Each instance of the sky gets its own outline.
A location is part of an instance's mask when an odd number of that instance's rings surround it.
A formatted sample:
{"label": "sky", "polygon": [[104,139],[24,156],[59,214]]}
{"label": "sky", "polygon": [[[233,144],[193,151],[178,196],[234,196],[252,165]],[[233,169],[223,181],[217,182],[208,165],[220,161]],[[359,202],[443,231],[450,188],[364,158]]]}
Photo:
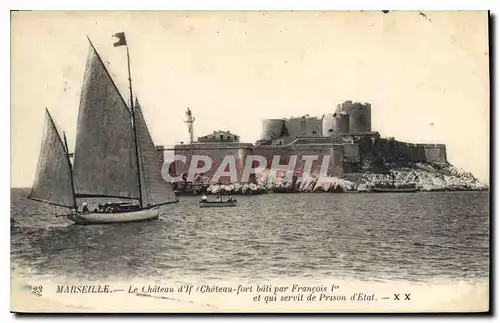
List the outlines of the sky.
{"label": "sky", "polygon": [[383,136],[416,143],[441,143],[447,145],[448,160],[456,166],[471,172],[485,183],[489,183],[489,61],[487,12],[428,12],[408,11],[384,13],[380,12],[50,12],[13,12],[11,22],[11,187],[30,187],[34,179],[42,135],[45,107],[49,109],[59,130],[66,132],[70,151],[74,146],[80,92],[89,44],[86,36],[91,39],[107,66],[124,97],[128,98],[127,66],[125,47],[113,47],[113,33],[125,31],[130,51],[133,90],[140,102],[155,144],[169,146],[189,139],[185,118],[186,107],[190,107],[196,120],[194,124],[195,138],[219,130],[228,130],[240,136],[242,142],[254,142],[260,138],[263,119],[332,113],[336,105],[346,100],[372,103],[372,128]]}

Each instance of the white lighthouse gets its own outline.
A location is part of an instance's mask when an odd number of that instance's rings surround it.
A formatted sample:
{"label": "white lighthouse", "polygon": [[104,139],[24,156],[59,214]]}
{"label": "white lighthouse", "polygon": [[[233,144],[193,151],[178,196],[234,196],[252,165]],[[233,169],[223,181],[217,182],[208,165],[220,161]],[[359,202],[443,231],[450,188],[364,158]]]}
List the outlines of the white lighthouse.
{"label": "white lighthouse", "polygon": [[192,115],[192,113],[189,107],[188,106],[186,113],[186,120],[184,121],[188,126],[189,136],[191,145],[194,141],[194,137],[193,124],[195,120],[195,119]]}

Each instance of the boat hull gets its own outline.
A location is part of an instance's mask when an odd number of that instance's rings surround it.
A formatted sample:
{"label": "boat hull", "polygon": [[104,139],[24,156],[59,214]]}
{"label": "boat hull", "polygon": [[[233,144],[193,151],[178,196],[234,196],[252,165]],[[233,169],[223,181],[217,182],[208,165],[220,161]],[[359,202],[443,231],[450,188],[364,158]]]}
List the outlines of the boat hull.
{"label": "boat hull", "polygon": [[146,221],[155,220],[159,218],[159,206],[157,206],[152,208],[133,211],[121,212],[108,213],[100,212],[93,212],[73,214],[67,217],[76,224],[82,225],[103,224],[125,223],[138,222],[142,222]]}
{"label": "boat hull", "polygon": [[218,207],[236,207],[237,205],[237,201],[233,201],[229,202],[199,202],[199,204],[201,208]]}

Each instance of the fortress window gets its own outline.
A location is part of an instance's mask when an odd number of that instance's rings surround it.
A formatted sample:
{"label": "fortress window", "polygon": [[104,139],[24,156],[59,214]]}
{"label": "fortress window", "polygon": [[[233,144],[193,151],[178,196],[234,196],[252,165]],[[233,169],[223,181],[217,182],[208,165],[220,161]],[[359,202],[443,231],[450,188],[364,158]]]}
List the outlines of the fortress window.
{"label": "fortress window", "polygon": [[317,132],[316,131],[312,131],[312,134],[316,134]]}
{"label": "fortress window", "polygon": [[220,134],[220,138],[222,141],[224,136],[222,134],[221,136]]}
{"label": "fortress window", "polygon": [[332,133],[333,131],[333,129],[329,129],[328,132]]}

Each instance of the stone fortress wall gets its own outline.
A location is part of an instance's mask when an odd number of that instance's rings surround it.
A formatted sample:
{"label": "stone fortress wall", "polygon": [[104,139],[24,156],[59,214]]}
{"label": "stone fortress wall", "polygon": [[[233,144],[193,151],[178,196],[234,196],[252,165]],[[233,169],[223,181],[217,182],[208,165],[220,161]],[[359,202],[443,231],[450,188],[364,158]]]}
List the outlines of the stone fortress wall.
{"label": "stone fortress wall", "polygon": [[[261,139],[255,143],[240,143],[237,135],[232,134],[228,131],[220,132],[201,137],[197,142],[186,144],[179,144],[174,147],[174,155],[181,155],[186,158],[186,162],[176,162],[171,165],[169,171],[172,176],[184,176],[188,173],[191,161],[193,155],[209,156],[213,162],[209,169],[201,175],[210,177],[214,175],[221,163],[228,154],[234,156],[238,179],[240,179],[248,156],[253,155],[265,156],[266,160],[265,168],[270,169],[274,156],[280,156],[280,164],[287,164],[292,155],[297,155],[297,163],[294,170],[294,174],[301,174],[305,163],[301,157],[308,155],[318,155],[318,159],[313,162],[312,174],[318,174],[321,168],[323,156],[332,156],[328,166],[328,175],[340,177],[345,175],[361,172],[364,164],[368,162],[377,163],[397,163],[401,164],[421,162],[438,163],[447,163],[446,146],[442,144],[417,144],[398,141],[393,138],[382,138],[378,132],[371,131],[371,104],[347,101],[337,105],[334,112],[318,117],[305,116],[277,119],[263,119]],[[230,178],[224,176],[219,180],[223,183],[231,182]],[[224,137],[224,140],[216,141],[220,137]],[[203,163],[199,162],[197,166],[201,167]]]}
{"label": "stone fortress wall", "polygon": [[373,132],[371,126],[371,112],[372,108],[370,103],[364,103],[345,101],[337,106],[334,113],[325,114],[321,118],[306,116],[280,119],[267,119],[263,121],[264,133],[271,133],[270,124],[274,124],[274,133],[279,136],[262,136],[265,144],[276,146],[293,143],[297,144],[306,142],[326,145],[335,142],[344,146],[344,165],[350,168],[357,169],[365,158],[378,158],[388,162],[426,162],[447,163],[446,146],[442,144],[417,144],[398,141],[391,138],[381,138],[379,132]]}

